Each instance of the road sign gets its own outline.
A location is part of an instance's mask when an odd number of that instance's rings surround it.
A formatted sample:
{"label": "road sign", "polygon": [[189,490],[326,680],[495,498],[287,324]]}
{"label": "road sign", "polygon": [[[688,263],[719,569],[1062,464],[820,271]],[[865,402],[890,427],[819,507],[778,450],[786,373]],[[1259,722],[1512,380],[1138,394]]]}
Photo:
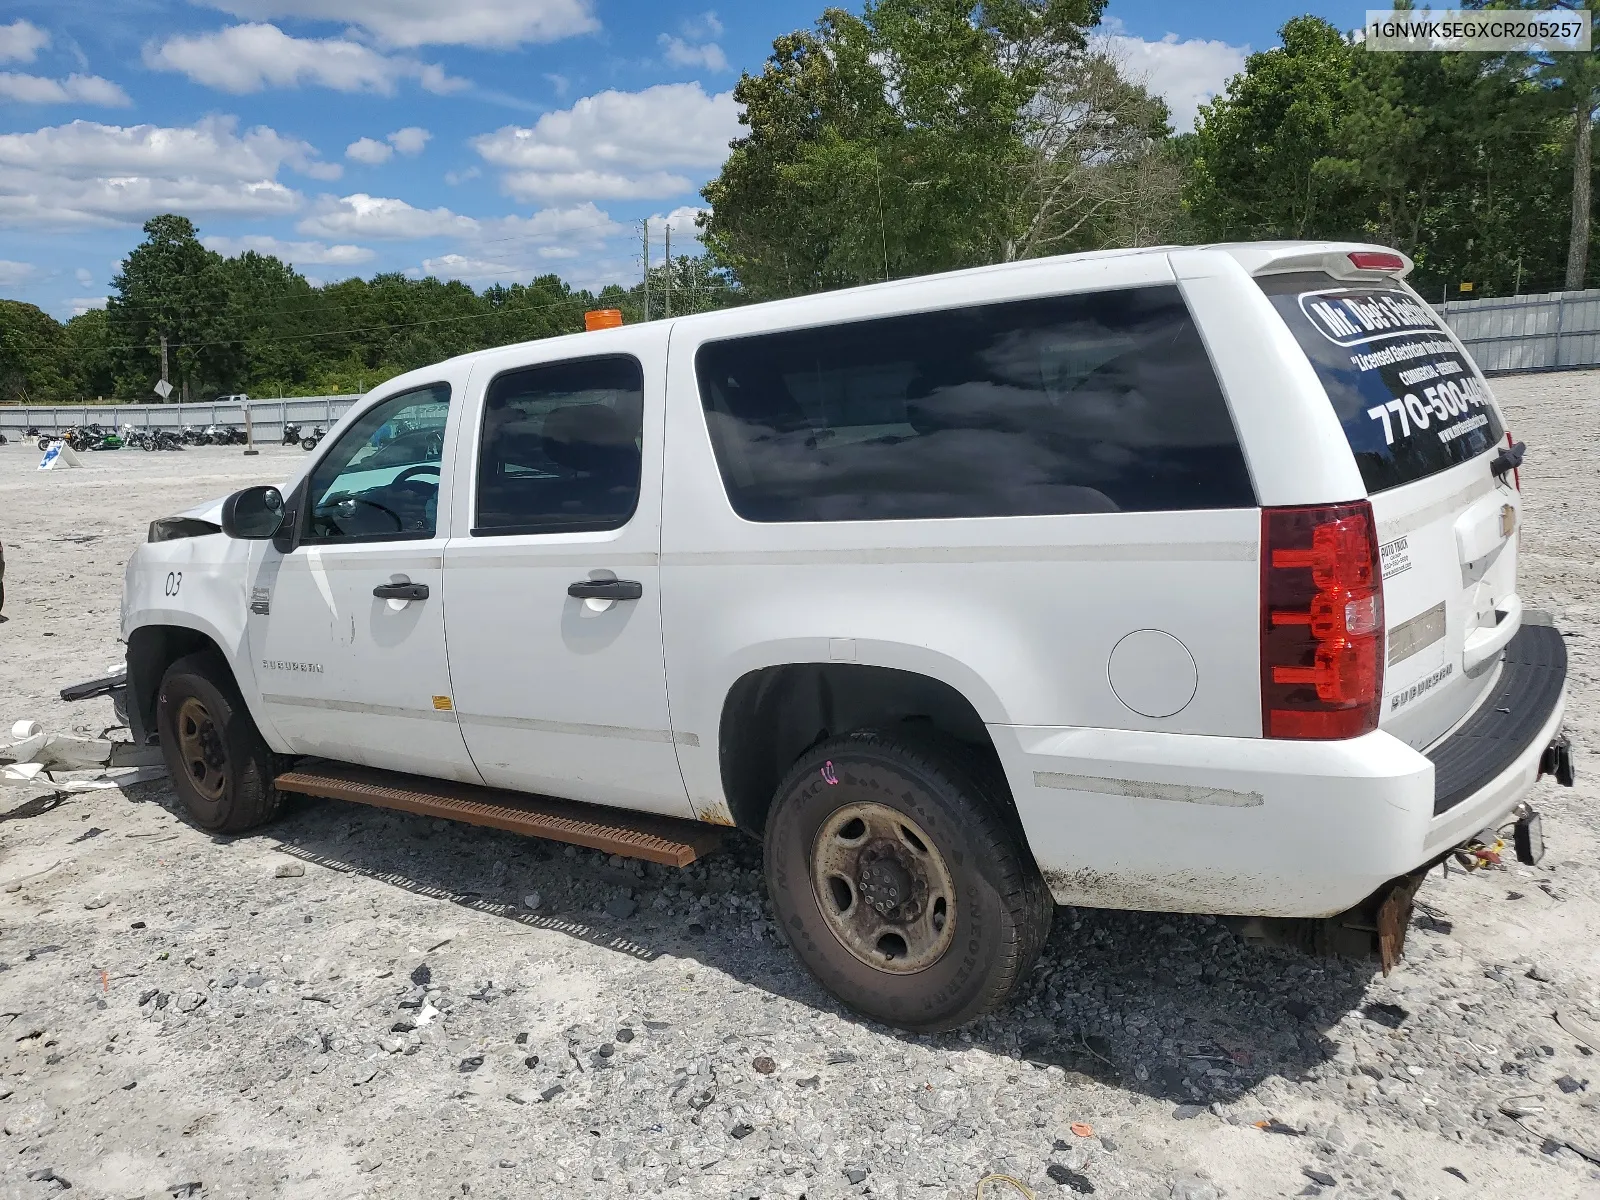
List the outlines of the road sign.
{"label": "road sign", "polygon": [[166,380],[164,379],[157,382],[153,389],[160,398],[164,401],[172,394],[173,386]]}

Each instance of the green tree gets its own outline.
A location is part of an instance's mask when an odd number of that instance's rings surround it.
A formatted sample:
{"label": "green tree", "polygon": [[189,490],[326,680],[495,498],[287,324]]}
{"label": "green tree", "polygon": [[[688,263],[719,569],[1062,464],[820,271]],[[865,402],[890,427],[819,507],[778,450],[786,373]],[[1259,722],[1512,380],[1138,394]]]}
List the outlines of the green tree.
{"label": "green tree", "polygon": [[59,323],[34,305],[12,300],[0,300],[0,400],[35,402],[63,399],[68,389],[61,373],[63,361],[63,331]]}
{"label": "green tree", "polygon": [[[1600,101],[1600,39],[1593,38],[1590,52],[1533,52],[1504,55],[1494,61],[1496,71],[1530,83],[1547,99],[1561,133],[1552,138],[1569,166],[1570,182],[1565,227],[1568,232],[1563,286],[1570,291],[1585,287],[1592,240],[1593,154],[1593,130]],[[1544,0],[1468,0],[1467,8],[1527,10],[1573,7]]]}
{"label": "green tree", "polygon": [[[1084,31],[1097,22],[1104,0],[869,0],[860,16],[830,7],[811,30],[779,36],[761,75],[744,75],[734,89],[750,133],[736,141],[720,174],[702,192],[712,208],[701,229],[713,262],[726,270],[746,297],[760,299],[994,261],[1063,247],[1106,202],[1077,203],[1083,168],[1097,164],[1096,150],[1060,132],[1069,112],[1080,120],[1134,123],[1141,154],[1166,134],[1165,111],[1146,103],[1130,115],[1126,92],[1083,117],[1084,79],[1075,95],[1066,83],[1084,60]],[[1065,187],[1069,168],[1081,176]]]}
{"label": "green tree", "polygon": [[62,330],[62,372],[65,382],[64,399],[91,399],[112,396],[115,392],[115,369],[116,355],[111,343],[112,336],[106,311],[102,309],[92,309],[69,319]]}
{"label": "green tree", "polygon": [[170,378],[185,391],[196,395],[213,387],[231,391],[243,368],[243,356],[221,257],[200,244],[194,225],[185,217],[166,213],[144,223],[145,240],[128,255],[112,282],[112,294],[107,306],[108,321],[119,348],[117,370],[118,392],[126,398],[144,398],[161,375],[161,341],[167,339]]}
{"label": "green tree", "polygon": [[1508,291],[1559,280],[1560,231],[1565,231],[1563,172],[1570,173],[1571,149],[1564,150],[1560,106],[1526,65],[1475,53],[1370,53],[1318,18],[1301,17],[1284,24],[1281,46],[1252,56],[1224,94],[1202,108],[1196,134],[1180,141],[1188,164],[1183,198],[1201,240],[1331,238],[1381,242],[1402,249],[1417,261],[1416,283],[1427,294],[1469,279],[1482,291]]}
{"label": "green tree", "polygon": [[1352,212],[1354,196],[1342,174],[1323,165],[1338,150],[1358,53],[1335,28],[1317,17],[1300,17],[1287,22],[1280,31],[1282,46],[1248,56],[1245,72],[1231,80],[1227,92],[1200,108],[1184,198],[1204,237],[1220,239],[1293,238],[1336,235],[1333,227],[1343,222],[1354,230],[1360,221]]}

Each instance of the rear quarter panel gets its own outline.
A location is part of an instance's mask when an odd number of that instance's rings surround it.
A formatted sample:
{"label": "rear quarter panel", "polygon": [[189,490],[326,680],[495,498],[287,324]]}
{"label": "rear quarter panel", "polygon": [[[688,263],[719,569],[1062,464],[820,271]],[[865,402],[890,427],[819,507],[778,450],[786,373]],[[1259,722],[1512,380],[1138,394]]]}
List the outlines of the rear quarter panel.
{"label": "rear quarter panel", "polygon": [[[1164,255],[1030,265],[986,275],[812,302],[783,324],[772,309],[730,312],[677,325],[669,353],[662,584],[669,695],[686,785],[699,812],[715,812],[723,803],[717,737],[725,696],[741,675],[763,667],[794,662],[853,662],[919,673],[946,682],[967,697],[987,724],[1094,727],[1257,736],[1260,730],[1256,640],[1259,515],[1256,509],[932,520],[759,523],[740,519],[728,501],[707,430],[695,372],[696,349],[713,338],[978,303],[1174,281]],[[1195,693],[1183,710],[1166,718],[1143,717],[1119,701],[1107,677],[1111,651],[1124,636],[1143,629],[1161,629],[1181,641],[1195,662]]]}

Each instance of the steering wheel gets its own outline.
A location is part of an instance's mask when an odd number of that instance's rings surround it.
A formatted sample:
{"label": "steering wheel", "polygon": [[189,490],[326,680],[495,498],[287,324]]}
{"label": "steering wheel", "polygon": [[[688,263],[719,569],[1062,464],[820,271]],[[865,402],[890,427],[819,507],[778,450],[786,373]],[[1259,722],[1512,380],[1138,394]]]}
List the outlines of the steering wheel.
{"label": "steering wheel", "polygon": [[441,467],[436,464],[419,464],[407,468],[398,474],[389,486],[396,487],[410,482],[413,478],[425,474],[441,475]]}
{"label": "steering wheel", "polygon": [[[376,509],[393,521],[395,525],[395,532],[402,532],[405,527],[405,522],[399,514],[382,504],[359,496],[348,495],[341,497],[325,507],[334,508],[345,506],[362,505]],[[329,520],[329,518],[321,514],[316,514],[317,519]],[[335,526],[335,533],[344,533]]]}

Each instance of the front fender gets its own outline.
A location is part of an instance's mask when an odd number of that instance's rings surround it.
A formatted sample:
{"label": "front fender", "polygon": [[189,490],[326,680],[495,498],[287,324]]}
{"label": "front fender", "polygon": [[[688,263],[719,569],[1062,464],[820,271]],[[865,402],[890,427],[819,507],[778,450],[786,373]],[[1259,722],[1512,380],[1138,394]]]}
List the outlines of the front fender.
{"label": "front fender", "polygon": [[264,712],[248,641],[249,581],[253,544],[213,535],[142,545],[131,558],[125,572],[122,620],[123,637],[128,643],[130,719],[143,720],[143,730],[135,726],[135,735],[152,733],[153,697],[163,674],[171,662],[209,642],[225,661],[250,714],[271,748],[281,751],[285,745]]}

